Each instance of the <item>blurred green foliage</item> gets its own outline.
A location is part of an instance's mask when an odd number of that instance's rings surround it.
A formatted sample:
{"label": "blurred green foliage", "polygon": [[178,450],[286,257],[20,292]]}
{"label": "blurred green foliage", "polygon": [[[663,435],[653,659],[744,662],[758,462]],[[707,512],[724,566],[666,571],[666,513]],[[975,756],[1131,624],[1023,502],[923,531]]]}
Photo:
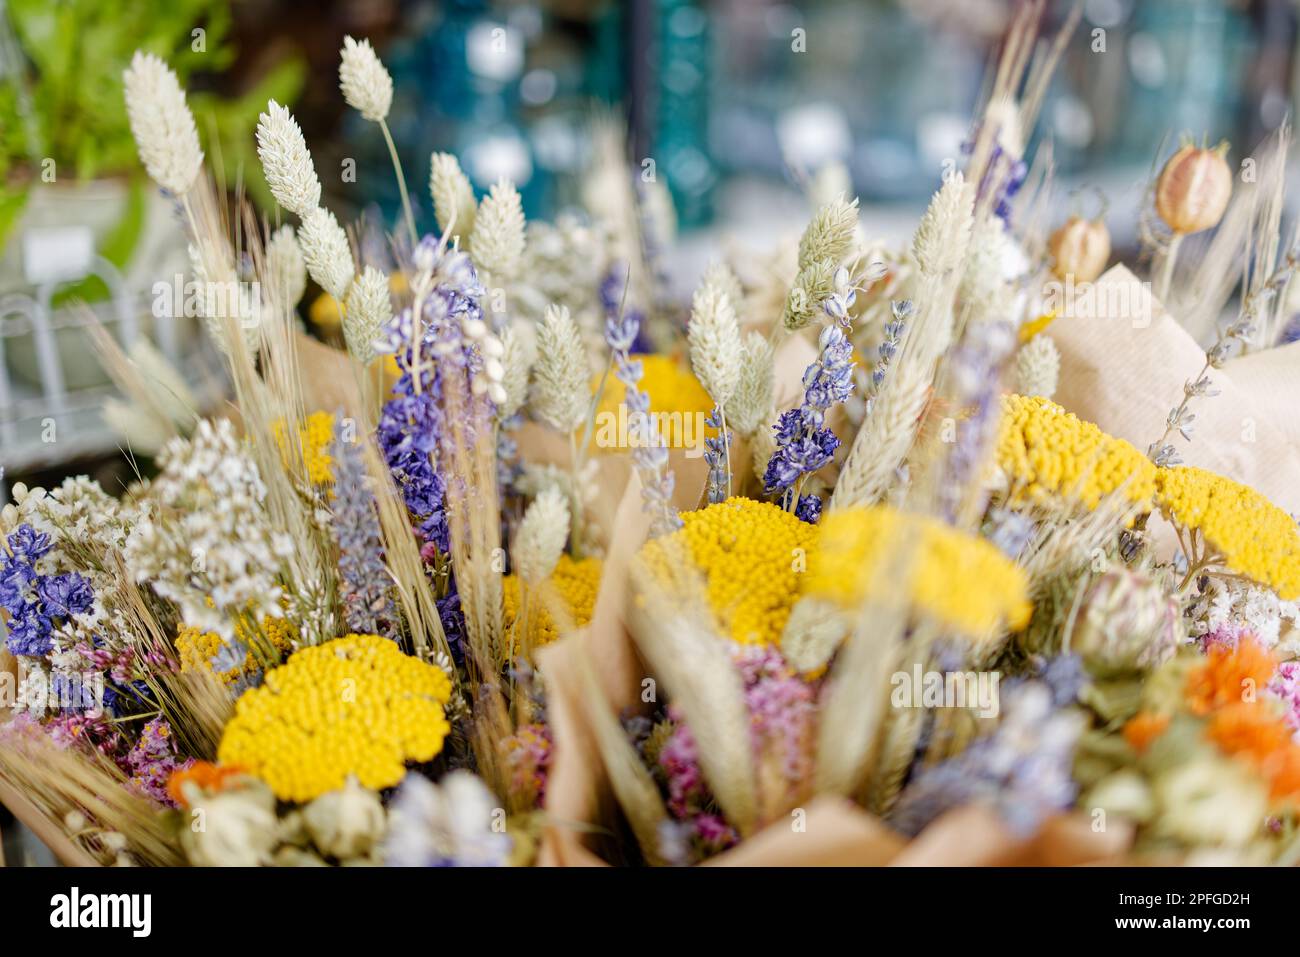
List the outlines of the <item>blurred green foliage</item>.
{"label": "blurred green foliage", "polygon": [[[10,75],[0,77],[0,245],[20,214],[31,184],[40,181],[43,161],[54,159],[59,177],[70,166],[78,179],[121,175],[142,176],[122,94],[122,74],[136,49],[152,52],[163,58],[177,74],[183,87],[193,72],[218,73],[231,65],[236,51],[228,43],[231,21],[229,0],[132,0],[128,4],[101,0],[7,0],[7,15],[24,62],[9,65]],[[252,89],[232,100],[206,92],[188,97],[212,169],[230,186],[241,180],[253,201],[269,205],[270,197],[255,159],[254,134],[258,114],[269,97],[292,104],[306,79],[302,59],[285,59]],[[101,252],[120,265],[124,264],[135,247],[143,217],[134,196],[124,220]]]}

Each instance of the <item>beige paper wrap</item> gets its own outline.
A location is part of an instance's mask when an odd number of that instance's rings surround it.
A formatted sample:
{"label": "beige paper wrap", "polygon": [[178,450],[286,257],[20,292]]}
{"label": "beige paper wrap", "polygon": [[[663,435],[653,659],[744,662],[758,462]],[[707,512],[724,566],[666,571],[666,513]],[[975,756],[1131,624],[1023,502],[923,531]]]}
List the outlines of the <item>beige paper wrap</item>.
{"label": "beige paper wrap", "polygon": [[[1061,353],[1061,371],[1055,401],[1081,418],[1093,422],[1109,434],[1126,439],[1143,452],[1164,432],[1167,414],[1182,401],[1184,383],[1196,376],[1206,360],[1204,351],[1126,267],[1117,264],[1098,279],[1090,305],[1067,310],[1045,330]],[[1191,408],[1196,417],[1191,443],[1175,433],[1171,440],[1187,464],[1200,466],[1253,487],[1290,513],[1300,510],[1300,343],[1230,359],[1221,370],[1209,371],[1218,396],[1193,398]]]}

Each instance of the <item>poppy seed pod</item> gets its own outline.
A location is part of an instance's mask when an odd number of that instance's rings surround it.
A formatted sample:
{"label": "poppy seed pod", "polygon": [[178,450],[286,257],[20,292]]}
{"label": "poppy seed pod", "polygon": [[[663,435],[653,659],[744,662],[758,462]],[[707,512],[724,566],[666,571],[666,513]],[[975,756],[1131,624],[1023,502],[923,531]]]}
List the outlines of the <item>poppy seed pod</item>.
{"label": "poppy seed pod", "polygon": [[1226,143],[1212,149],[1197,148],[1191,145],[1182,146],[1166,163],[1156,183],[1155,206],[1160,217],[1176,234],[1183,235],[1195,233],[1211,228],[1218,224],[1224,214],[1232,192],[1232,172],[1224,157],[1228,147]]}
{"label": "poppy seed pod", "polygon": [[1092,282],[1103,272],[1110,256],[1110,237],[1104,222],[1100,220],[1088,220],[1078,216],[1073,216],[1051,235],[1048,246],[1052,261],[1052,272],[1058,279],[1079,282]]}

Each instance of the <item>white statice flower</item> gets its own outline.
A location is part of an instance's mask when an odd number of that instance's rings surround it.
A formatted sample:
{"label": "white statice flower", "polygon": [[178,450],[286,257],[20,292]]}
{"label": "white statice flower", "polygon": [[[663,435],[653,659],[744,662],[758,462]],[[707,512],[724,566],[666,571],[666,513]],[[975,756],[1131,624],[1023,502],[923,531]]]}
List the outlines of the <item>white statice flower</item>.
{"label": "white statice flower", "polygon": [[393,81],[367,39],[358,41],[347,35],[340,53],[339,77],[341,90],[347,103],[362,114],[365,119],[378,123],[385,121],[391,107],[393,95]]}
{"label": "white statice flower", "polygon": [[1234,640],[1248,633],[1266,648],[1275,649],[1288,658],[1300,653],[1300,601],[1283,601],[1270,589],[1249,582],[1224,580],[1209,575],[1205,592],[1198,597],[1189,610],[1192,636],[1197,638],[1209,635]]}
{"label": "white statice flower", "polygon": [[157,458],[162,471],[153,484],[149,510],[137,520],[126,541],[124,557],[135,580],[149,583],[158,594],[179,604],[185,623],[233,639],[233,615],[246,612],[258,618],[282,616],[280,573],[295,551],[293,541],[273,528],[263,504],[267,492],[256,465],[242,447],[229,420],[201,420],[192,439],[173,439]]}
{"label": "white statice flower", "polygon": [[506,866],[514,844],[505,831],[505,812],[483,782],[471,772],[458,770],[445,775],[437,785],[415,772],[407,773],[390,806],[389,829],[385,844],[385,862],[391,866],[425,867],[433,866]]}
{"label": "white statice flower", "polygon": [[36,719],[43,718],[50,709],[49,678],[49,671],[39,659],[24,658],[25,671],[16,691],[13,709],[16,714],[24,713]]}
{"label": "white statice flower", "polygon": [[161,187],[179,197],[187,193],[200,172],[203,159],[195,123],[176,75],[155,55],[136,51],[123,77],[128,118],[141,160],[151,178]]}
{"label": "white statice flower", "polygon": [[289,110],[274,100],[269,100],[267,112],[260,114],[256,132],[257,148],[267,182],[276,201],[284,208],[303,218],[320,205],[321,185],[315,170],[311,154],[299,126]]}

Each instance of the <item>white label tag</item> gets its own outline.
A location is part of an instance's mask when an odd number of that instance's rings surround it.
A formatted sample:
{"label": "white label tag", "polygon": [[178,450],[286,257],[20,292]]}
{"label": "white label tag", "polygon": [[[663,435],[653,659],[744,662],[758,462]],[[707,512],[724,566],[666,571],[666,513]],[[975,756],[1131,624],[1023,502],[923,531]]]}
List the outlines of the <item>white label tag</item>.
{"label": "white label tag", "polygon": [[92,270],[95,254],[93,231],[87,226],[40,227],[27,230],[23,236],[23,255],[24,273],[28,282],[34,285],[52,282],[82,279]]}

